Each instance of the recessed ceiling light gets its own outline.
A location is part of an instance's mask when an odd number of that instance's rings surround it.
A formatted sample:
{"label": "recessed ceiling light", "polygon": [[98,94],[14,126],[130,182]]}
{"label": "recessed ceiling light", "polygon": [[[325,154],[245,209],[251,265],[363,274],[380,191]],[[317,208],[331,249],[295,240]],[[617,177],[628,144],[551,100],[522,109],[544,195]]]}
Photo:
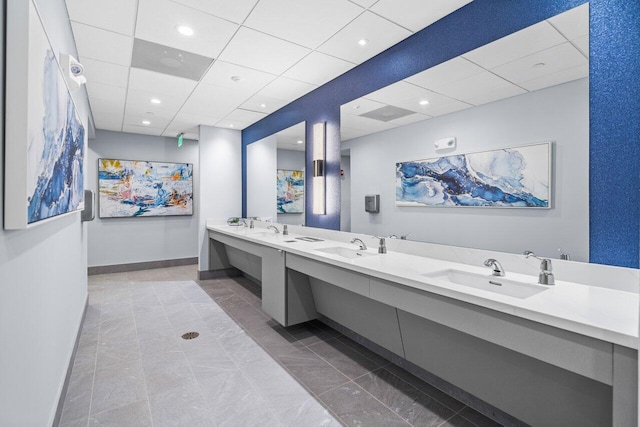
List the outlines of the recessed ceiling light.
{"label": "recessed ceiling light", "polygon": [[190,27],[186,25],[181,24],[174,27],[177,32],[185,36],[190,36],[194,35],[194,30]]}
{"label": "recessed ceiling light", "polygon": [[239,76],[235,75],[231,77],[231,80],[235,82],[240,82],[238,81],[242,80],[241,76]]}
{"label": "recessed ceiling light", "polygon": [[298,140],[297,142],[298,144],[302,144],[304,142],[302,140]]}
{"label": "recessed ceiling light", "polygon": [[532,66],[532,68],[541,68],[545,66],[546,64],[542,62],[538,63],[537,63]]}
{"label": "recessed ceiling light", "polygon": [[151,98],[150,101],[150,103],[155,104],[160,104],[161,102],[161,100],[157,98]]}
{"label": "recessed ceiling light", "polygon": [[263,103],[264,104],[260,104],[261,109],[262,108],[266,108],[267,106],[267,105]]}
{"label": "recessed ceiling light", "polygon": [[429,101],[427,100],[421,100],[419,103],[419,104],[425,106],[423,105],[428,105],[429,103]]}
{"label": "recessed ceiling light", "polygon": [[232,124],[231,124],[228,126],[232,128],[235,126]]}
{"label": "recessed ceiling light", "polygon": [[368,39],[360,39],[358,42],[358,43],[360,46],[364,46],[368,44]]}
{"label": "recessed ceiling light", "polygon": [[151,123],[151,122],[147,120],[143,120],[142,123],[144,125],[150,125]]}

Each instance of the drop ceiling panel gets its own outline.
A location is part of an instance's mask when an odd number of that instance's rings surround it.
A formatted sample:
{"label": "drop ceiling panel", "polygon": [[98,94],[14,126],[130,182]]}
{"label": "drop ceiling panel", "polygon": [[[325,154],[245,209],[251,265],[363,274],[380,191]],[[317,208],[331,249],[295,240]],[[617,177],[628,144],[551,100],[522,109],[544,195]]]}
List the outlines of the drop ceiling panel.
{"label": "drop ceiling panel", "polygon": [[568,42],[551,48],[517,60],[492,69],[492,72],[516,84],[547,75],[556,73],[566,69],[573,68],[582,65],[586,65],[588,61],[580,51]]}
{"label": "drop ceiling panel", "polygon": [[185,78],[196,81],[199,81],[213,62],[213,58],[178,49],[136,38],[134,40],[131,66],[137,68],[164,74]]}
{"label": "drop ceiling panel", "polygon": [[125,66],[110,63],[81,57],[79,60],[85,68],[85,76],[88,82],[93,82],[126,88],[128,84],[129,68]]}
{"label": "drop ceiling panel", "polygon": [[176,3],[181,4],[206,13],[212,15],[240,24],[244,21],[258,1],[259,0],[235,0],[231,1],[227,0],[172,0]]}
{"label": "drop ceiling panel", "polygon": [[95,82],[88,82],[86,85],[91,103],[95,100],[100,100],[109,105],[120,107],[124,107],[126,92],[125,88],[103,84]]}
{"label": "drop ceiling panel", "polygon": [[288,102],[284,100],[269,97],[258,93],[250,98],[239,107],[241,108],[254,111],[263,112],[269,114],[274,112],[288,104]]}
{"label": "drop ceiling panel", "polygon": [[369,99],[385,104],[393,104],[398,101],[413,98],[418,92],[426,92],[426,90],[418,87],[405,81],[400,81],[371,93],[365,96]]}
{"label": "drop ceiling panel", "polygon": [[283,77],[279,77],[269,84],[259,92],[260,94],[271,98],[280,99],[288,103],[302,96],[312,90],[317,86],[295,80],[290,79]]}
{"label": "drop ceiling panel", "polygon": [[[145,115],[132,114],[127,111],[126,110],[124,120],[124,126],[137,126],[146,127],[154,129],[160,129],[164,130],[170,122],[170,119],[163,119],[156,117],[148,117]],[[142,122],[145,121],[149,121],[151,125],[144,125]]]}
{"label": "drop ceiling panel", "polygon": [[309,48],[315,48],[328,39],[364,11],[362,8],[346,0],[298,0],[294,1],[288,0],[261,0],[244,23],[248,27]]}
{"label": "drop ceiling panel", "polygon": [[582,53],[585,57],[589,58],[589,37],[587,34],[586,36],[580,37],[575,39],[571,41]]}
{"label": "drop ceiling panel", "polygon": [[170,125],[171,128],[179,128],[183,130],[188,129],[192,127],[200,125],[213,126],[223,118],[221,117],[214,117],[210,115],[194,114],[189,114],[180,112],[182,113],[178,113]]}
{"label": "drop ceiling panel", "polygon": [[498,66],[549,48],[556,45],[566,42],[566,40],[556,29],[547,22],[544,21],[493,42],[465,54],[462,56],[484,68],[490,69]]}
{"label": "drop ceiling panel", "polygon": [[379,0],[370,10],[414,32],[418,31],[446,16],[465,5],[473,0],[432,0],[428,1],[422,0]]}
{"label": "drop ceiling panel", "polygon": [[569,41],[589,34],[589,4],[586,3],[549,19],[548,22],[564,35]]}
{"label": "drop ceiling panel", "polygon": [[583,78],[588,78],[589,74],[589,67],[587,63],[573,68],[565,69],[559,72],[553,74],[549,74],[535,79],[519,83],[519,85],[529,91],[533,91]]}
{"label": "drop ceiling panel", "polygon": [[133,36],[134,32],[137,7],[137,0],[119,0],[99,1],[77,0],[66,0],[67,7],[69,15],[71,21],[79,22],[129,36]]}
{"label": "drop ceiling panel", "polygon": [[360,115],[374,110],[385,106],[384,103],[379,102],[363,97],[342,105],[340,108],[341,112],[341,116],[346,115]]}
{"label": "drop ceiling panel", "polygon": [[436,90],[440,87],[485,71],[483,68],[469,61],[462,57],[457,57],[414,75],[404,80],[427,89]]}
{"label": "drop ceiling panel", "polygon": [[122,121],[117,121],[111,120],[108,118],[103,116],[94,118],[94,122],[96,129],[102,130],[106,130],[120,132],[122,131]]}
{"label": "drop ceiling panel", "polygon": [[122,125],[124,111],[124,107],[115,107],[109,103],[101,100],[91,100],[91,108],[93,113],[95,117],[96,123],[100,118],[100,123],[104,123],[108,122],[111,123],[116,124],[121,127]]}
{"label": "drop ceiling panel", "polygon": [[226,48],[219,58],[224,61],[240,65],[273,74],[279,75],[289,68],[309,53],[309,49],[300,46],[244,27],[242,27]]}
{"label": "drop ceiling panel", "polygon": [[229,128],[237,130],[242,130],[247,127],[250,126],[250,122],[245,122],[234,120],[228,120],[224,119],[217,122],[215,126],[218,127]]}
{"label": "drop ceiling panel", "polygon": [[122,131],[125,132],[150,135],[155,136],[161,136],[164,130],[164,128],[151,127],[147,126],[127,125],[122,126]]}
{"label": "drop ceiling panel", "polygon": [[375,4],[378,0],[349,0],[353,3],[359,5],[364,8],[368,8]]}
{"label": "drop ceiling panel", "polygon": [[235,121],[239,121],[252,124],[264,118],[267,114],[241,109],[236,109],[225,117],[224,120]]}
{"label": "drop ceiling panel", "polygon": [[[415,93],[410,97],[396,100],[393,105],[427,115],[433,115],[431,111],[440,107],[457,102],[456,100],[438,93],[423,89],[416,89]],[[426,101],[428,104],[421,104]]]}
{"label": "drop ceiling panel", "polygon": [[367,135],[370,133],[368,131],[360,129],[356,129],[348,127],[343,126],[341,125],[340,131],[340,135],[341,141],[346,141],[363,136]]}
{"label": "drop ceiling panel", "polygon": [[500,90],[515,88],[515,85],[487,71],[439,88],[438,92],[452,98],[475,105],[476,103],[470,100],[475,99],[488,93]]}
{"label": "drop ceiling panel", "polygon": [[192,80],[136,68],[131,68],[129,80],[129,85],[130,89],[149,92],[155,94],[159,98],[163,97],[160,95],[165,95],[165,98],[176,98],[185,100],[193,90],[198,83]]}
{"label": "drop ceiling panel", "polygon": [[[173,2],[168,0],[139,0],[139,5],[135,36],[145,40],[209,57],[217,57],[225,46],[233,36],[238,27],[238,25]],[[187,25],[194,30],[194,36],[185,36],[179,33],[174,28],[179,25]]]}
{"label": "drop ceiling panel", "polygon": [[474,106],[470,104],[456,100],[452,102],[439,105],[429,105],[425,112],[434,117],[440,116],[463,110]]}
{"label": "drop ceiling panel", "polygon": [[125,114],[128,116],[133,116],[137,117],[144,118],[153,122],[155,120],[164,120],[171,121],[175,116],[178,110],[170,110],[158,108],[151,108],[151,106],[147,106],[138,104],[131,104],[127,99],[127,103],[125,109]]}
{"label": "drop ceiling panel", "polygon": [[[186,100],[189,94],[187,94],[181,97],[171,97],[160,95],[156,93],[137,90],[129,89],[127,93],[127,105],[132,105],[139,106],[142,108],[147,108],[152,111],[155,111],[156,109],[175,112],[179,110]],[[153,98],[159,99],[162,102],[159,104],[154,104],[149,101]]]}
{"label": "drop ceiling panel", "polygon": [[380,121],[359,116],[347,116],[345,122],[345,126],[350,128],[357,129],[367,130],[371,133],[378,132],[396,127],[393,123]]}
{"label": "drop ceiling panel", "polygon": [[480,105],[496,101],[507,98],[526,93],[526,90],[514,85],[509,85],[511,86],[502,87],[492,90],[486,90],[482,92],[472,95],[468,95],[466,98],[468,103],[475,105]]}
{"label": "drop ceiling panel", "polygon": [[284,77],[290,78],[319,86],[327,82],[344,73],[355,66],[355,64],[315,51],[314,51],[292,67],[283,74]]}
{"label": "drop ceiling panel", "polygon": [[201,83],[227,87],[232,88],[241,88],[246,91],[256,92],[275,79],[275,75],[259,71],[218,60],[211,67],[201,80]]}
{"label": "drop ceiling panel", "polygon": [[427,115],[416,113],[407,116],[390,121],[390,123],[391,123],[398,126],[402,126],[430,119],[432,117]]}
{"label": "drop ceiling panel", "polygon": [[[319,51],[353,63],[361,63],[381,52],[411,35],[411,32],[387,20],[367,11],[361,15],[317,49]],[[359,46],[358,41],[365,38],[369,42],[364,46]]]}
{"label": "drop ceiling panel", "polygon": [[88,58],[121,65],[126,66],[130,66],[133,43],[133,39],[124,35],[90,26],[79,23],[72,22],[73,33],[75,38],[79,56],[83,58]]}
{"label": "drop ceiling panel", "polygon": [[224,117],[248,99],[248,95],[239,91],[224,87],[208,85],[199,85],[194,91],[181,109],[181,113],[204,115],[215,117]]}

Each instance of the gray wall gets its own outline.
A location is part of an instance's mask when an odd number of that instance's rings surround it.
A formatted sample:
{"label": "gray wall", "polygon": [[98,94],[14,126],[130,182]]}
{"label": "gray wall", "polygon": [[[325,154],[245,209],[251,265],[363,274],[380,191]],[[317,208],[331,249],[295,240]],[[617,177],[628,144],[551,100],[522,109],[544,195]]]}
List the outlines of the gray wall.
{"label": "gray wall", "polygon": [[[96,191],[97,209],[95,220],[89,223],[88,250],[88,263],[90,267],[197,257],[198,221],[197,207],[201,199],[195,188],[199,171],[198,150],[197,141],[185,140],[182,147],[178,147],[176,138],[154,136],[98,130],[95,140],[90,140],[87,172],[88,180],[88,188]],[[99,218],[98,173],[98,158],[190,163],[194,164],[194,215],[190,216],[119,218]]]}
{"label": "gray wall", "polygon": [[[410,239],[461,246],[519,253],[527,248],[543,256],[558,257],[558,247],[571,254],[574,260],[588,261],[589,192],[588,194],[589,116],[588,80],[585,79],[519,96],[345,142],[342,147],[351,149],[352,198],[351,227],[352,232],[380,235],[411,233]],[[455,154],[550,141],[555,141],[552,210],[483,208],[451,208],[395,207],[395,162],[441,157],[434,150],[433,141],[448,136],[457,136],[458,145]],[[365,194],[381,194],[380,214],[369,214],[364,211],[363,199]]]}
{"label": "gray wall", "polygon": [[[298,170],[305,171],[305,152],[296,150],[287,150],[277,149],[277,169],[292,170]],[[305,224],[305,213],[295,214],[285,214],[277,213],[277,222],[284,224],[301,225]]]}
{"label": "gray wall", "polygon": [[[13,231],[0,230],[0,341],[2,345],[0,352],[0,426],[46,426],[52,424],[80,323],[87,295],[87,272],[86,227],[81,223],[79,212],[45,222],[27,230]],[[57,55],[61,52],[77,55],[64,0],[38,0],[37,3],[49,38]],[[3,132],[0,132],[0,213],[3,209],[4,149],[5,143],[27,143],[23,141],[4,141]],[[88,119],[86,92],[82,89],[72,94],[85,127]],[[2,2],[2,15],[0,26],[4,26],[5,2]],[[1,58],[0,68],[3,81],[5,58]],[[0,104],[0,121],[4,121],[4,106]],[[4,28],[0,28],[0,37],[4,46]],[[8,38],[24,36],[9,33]],[[4,95],[0,84],[0,97]]]}

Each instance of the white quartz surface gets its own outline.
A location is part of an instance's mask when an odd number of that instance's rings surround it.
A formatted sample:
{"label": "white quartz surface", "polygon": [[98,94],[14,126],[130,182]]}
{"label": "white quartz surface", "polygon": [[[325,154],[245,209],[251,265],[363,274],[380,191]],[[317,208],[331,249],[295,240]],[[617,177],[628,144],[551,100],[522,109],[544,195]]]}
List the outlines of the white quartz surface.
{"label": "white quartz surface", "polygon": [[[264,228],[233,227],[224,225],[209,224],[207,229],[271,247],[374,277],[480,306],[631,348],[638,349],[638,316],[639,298],[637,293],[581,284],[562,280],[557,277],[555,286],[545,286],[543,291],[526,298],[519,298],[438,280],[424,275],[447,269],[453,269],[486,275],[491,274],[488,268],[390,251],[385,254],[377,254],[377,245],[371,245],[365,253],[376,255],[349,259],[339,255],[315,250],[320,248],[339,247],[357,249],[357,245],[333,240],[324,240],[320,242],[306,242],[295,238],[305,236],[315,236],[312,229],[304,230],[305,234],[290,234],[286,236]],[[538,276],[507,272],[505,278],[537,286]],[[375,242],[369,238],[367,244]]]}

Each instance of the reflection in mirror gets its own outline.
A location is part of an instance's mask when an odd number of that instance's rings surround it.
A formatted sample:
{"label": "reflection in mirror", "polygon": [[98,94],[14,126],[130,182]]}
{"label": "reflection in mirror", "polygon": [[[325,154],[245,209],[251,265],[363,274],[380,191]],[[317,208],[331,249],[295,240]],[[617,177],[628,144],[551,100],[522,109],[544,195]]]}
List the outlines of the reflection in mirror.
{"label": "reflection in mirror", "polygon": [[306,129],[304,121],[293,126],[248,145],[247,150],[247,216],[271,220],[284,224],[305,225],[304,205],[305,136]]}
{"label": "reflection in mirror", "polygon": [[[578,261],[588,261],[588,175],[589,136],[588,127],[589,102],[588,91],[588,3],[575,8],[341,106],[341,117],[343,188],[348,185],[351,204],[343,196],[340,226],[349,231],[377,235],[403,235],[411,232],[410,239],[436,243],[509,252],[521,252],[527,248],[548,257],[559,257],[559,247]],[[395,163],[515,147],[548,141],[553,143],[550,209],[475,207],[416,207],[396,206]],[[365,213],[363,200],[366,194],[380,194],[380,213]],[[455,136],[457,145],[444,151],[435,149],[435,140]]]}

